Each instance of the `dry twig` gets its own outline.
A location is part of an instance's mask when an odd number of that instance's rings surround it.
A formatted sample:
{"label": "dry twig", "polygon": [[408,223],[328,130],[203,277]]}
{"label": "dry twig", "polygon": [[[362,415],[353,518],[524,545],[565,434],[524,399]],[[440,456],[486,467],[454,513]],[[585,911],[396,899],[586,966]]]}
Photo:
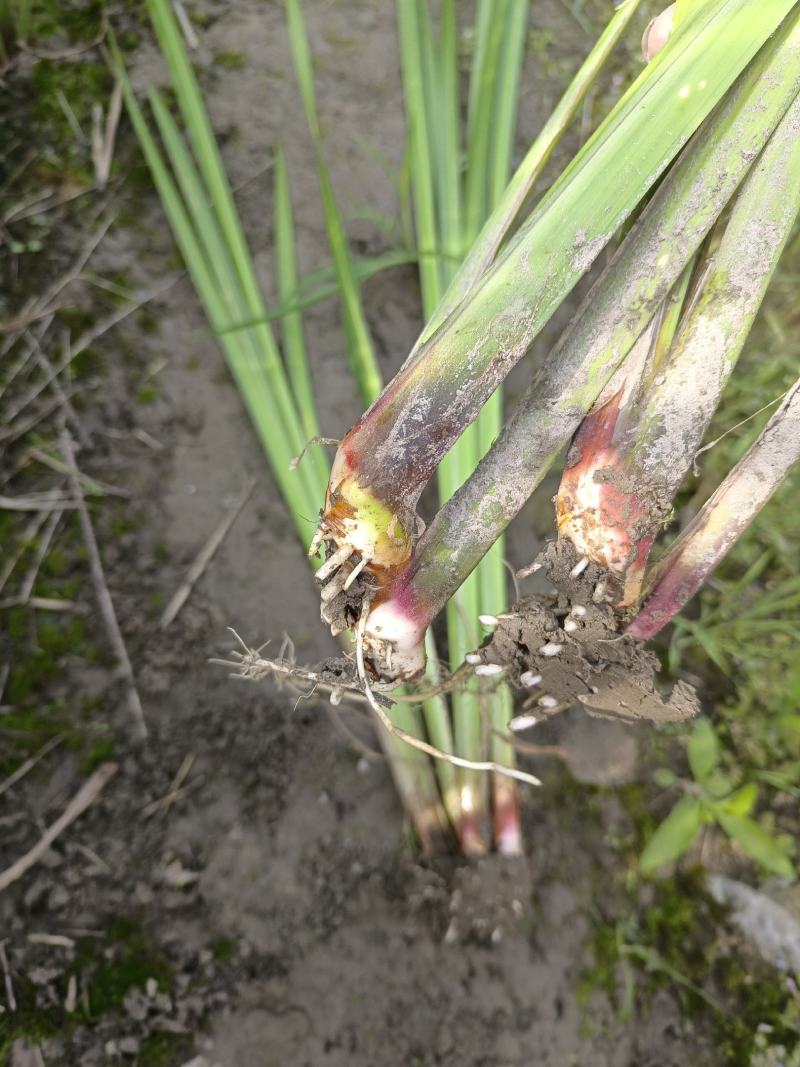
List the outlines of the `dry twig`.
{"label": "dry twig", "polygon": [[42,512],[34,515],[20,536],[13,552],[9,552],[7,546],[4,551],[6,557],[3,567],[0,571],[0,593],[17,564],[24,554],[28,545],[36,536],[46,520],[46,513]]}
{"label": "dry twig", "polygon": [[92,110],[92,130],[91,151],[95,172],[97,188],[103,191],[109,179],[118,123],[120,117],[123,97],[121,80],[117,79],[113,88],[104,124],[102,104],[94,104]]}
{"label": "dry twig", "polygon": [[73,798],[62,814],[45,832],[36,844],[22,857],[0,874],[0,893],[28,871],[31,867],[35,865],[62,832],[84,812],[94,801],[117,771],[117,763],[107,762],[98,767]]}
{"label": "dry twig", "polygon": [[22,604],[27,604],[31,598],[40,569],[49,549],[57,527],[63,516],[63,511],[54,511],[50,515],[38,541],[34,557],[20,588],[18,596]]}
{"label": "dry twig", "polygon": [[195,50],[199,47],[199,41],[181,0],[172,0],[172,7],[187,45],[190,49]]}
{"label": "dry twig", "polygon": [[3,970],[7,1005],[10,1012],[15,1012],[17,1007],[11,977],[10,970],[5,949],[6,941],[0,939],[0,964]]}
{"label": "dry twig", "polygon": [[27,940],[33,944],[39,944],[69,949],[73,949],[76,943],[74,939],[63,935],[33,932],[27,935]]}
{"label": "dry twig", "polygon": [[25,329],[32,323],[51,314],[56,308],[52,305],[64,288],[78,278],[96,249],[103,239],[114,220],[112,216],[108,216],[90,236],[80,250],[72,266],[46,290],[38,297],[31,298],[16,318],[0,325],[0,333],[16,334]]}
{"label": "dry twig", "polygon": [[68,498],[46,494],[31,494],[26,496],[12,497],[0,495],[0,510],[23,511],[40,511],[51,512],[55,510],[59,511],[76,507],[75,503]]}
{"label": "dry twig", "polygon": [[21,780],[26,775],[54,748],[64,739],[60,735],[49,739],[35,754],[25,761],[10,775],[0,784],[0,797]]}
{"label": "dry twig", "polygon": [[235,521],[247,502],[256,484],[256,479],[252,478],[205,543],[191,564],[184,580],[163,611],[159,624],[160,630],[165,630],[175,619],[188,599],[194,586],[205,571],[214,555],[231,529]]}
{"label": "dry twig", "polygon": [[194,764],[196,757],[194,753],[188,753],[184,758],[179,767],[167,792],[163,797],[151,802],[142,809],[142,817],[146,820],[157,813],[166,814],[173,803],[184,790],[183,785]]}
{"label": "dry twig", "polygon": [[132,667],[117,619],[112,599],[109,592],[94,531],[82,491],[71,440],[65,428],[60,437],[62,455],[67,466],[69,479],[88,555],[91,575],[100,612],[126,684],[128,707],[133,717],[138,738],[145,739],[148,733]]}

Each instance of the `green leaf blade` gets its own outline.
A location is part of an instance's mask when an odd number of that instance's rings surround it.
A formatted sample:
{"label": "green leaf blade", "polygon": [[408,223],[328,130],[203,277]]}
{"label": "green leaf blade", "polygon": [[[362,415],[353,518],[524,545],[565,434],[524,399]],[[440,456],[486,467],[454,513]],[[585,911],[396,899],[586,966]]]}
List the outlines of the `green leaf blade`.
{"label": "green leaf blade", "polygon": [[688,742],[687,753],[691,769],[696,782],[702,783],[714,770],[718,764],[720,753],[719,741],[715,731],[709,720],[704,718],[698,721]]}
{"label": "green leaf blade", "polygon": [[640,869],[646,873],[651,873],[665,864],[677,859],[688,850],[695,838],[702,824],[703,818],[703,807],[700,801],[691,795],[681,798],[664,821],[659,826],[650,840],[640,858]]}
{"label": "green leaf blade", "polygon": [[747,817],[719,812],[718,819],[724,831],[747,855],[769,871],[783,878],[792,879],[796,876],[794,866],[776,838],[763,829],[755,820]]}

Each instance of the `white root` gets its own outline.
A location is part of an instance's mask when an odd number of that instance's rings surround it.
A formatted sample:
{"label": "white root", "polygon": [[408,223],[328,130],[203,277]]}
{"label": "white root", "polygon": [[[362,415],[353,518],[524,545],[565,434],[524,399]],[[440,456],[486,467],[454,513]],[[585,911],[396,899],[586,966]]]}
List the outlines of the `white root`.
{"label": "white root", "polygon": [[320,595],[321,602],[323,605],[327,604],[342,592],[349,573],[342,568],[336,572],[323,588]]}
{"label": "white root", "polygon": [[353,553],[353,548],[348,544],[344,544],[331,555],[320,567],[316,573],[316,580],[321,583],[323,582],[346,561],[348,560]]}
{"label": "white root", "polygon": [[520,676],[519,680],[521,685],[526,688],[532,688],[540,684],[542,680],[542,676],[531,671],[525,671]]}
{"label": "white root", "polygon": [[511,719],[508,724],[508,729],[513,732],[520,732],[531,728],[537,724],[539,720],[534,714],[522,714]]}
{"label": "white root", "polygon": [[481,663],[475,667],[475,671],[474,672],[476,676],[485,677],[497,676],[505,671],[505,667],[499,664],[491,663]]}
{"label": "white root", "polygon": [[356,565],[350,573],[344,585],[344,591],[348,590],[366,566],[368,562],[367,558],[362,558]]}
{"label": "white root", "polygon": [[313,558],[319,551],[322,544],[327,538],[327,529],[324,524],[320,524],[317,528],[313,536],[308,552],[308,558]]}
{"label": "white root", "polygon": [[588,557],[584,556],[577,562],[570,572],[570,577],[575,578],[579,577],[587,567],[589,563]]}

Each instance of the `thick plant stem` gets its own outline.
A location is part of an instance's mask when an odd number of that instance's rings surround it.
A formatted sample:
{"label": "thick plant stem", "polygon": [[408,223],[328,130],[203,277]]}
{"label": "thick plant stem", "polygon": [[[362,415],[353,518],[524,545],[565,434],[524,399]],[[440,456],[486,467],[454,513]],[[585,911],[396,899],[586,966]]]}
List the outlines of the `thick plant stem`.
{"label": "thick plant stem", "polygon": [[[628,396],[615,389],[616,378],[629,370],[630,356],[605,391],[614,393],[607,401],[605,396],[582,424],[573,444],[577,462],[567,464],[557,501],[559,532],[570,537],[580,553],[601,564],[625,584],[620,607],[638,602],[647,559],[656,536],[711,421],[800,210],[800,98],[795,99],[738,192],[718,246],[704,270],[700,289],[681,325],[678,337],[649,380]],[[636,367],[631,366],[630,380],[637,380]]]}
{"label": "thick plant stem", "polygon": [[571,540],[579,556],[599,564],[618,581],[618,587],[610,590],[617,607],[622,607],[638,599],[645,566],[656,531],[645,495],[632,491],[627,484],[614,476],[630,425],[635,422],[638,403],[661,372],[676,332],[696,262],[695,256],[688,264],[672,292],[619,368],[611,378],[577,431],[569,450],[555,503],[558,535]]}
{"label": "thick plant stem", "polygon": [[759,437],[657,564],[648,583],[650,591],[642,608],[627,629],[627,634],[641,640],[650,640],[680,612],[738,540],[800,458],[800,379],[793,386]]}
{"label": "thick plant stem", "polygon": [[698,247],[800,89],[800,20],[794,18],[792,26],[785,26],[738,82],[671,171],[597,283],[473,476],[440,511],[418,544],[413,560],[394,586],[391,603],[399,615],[422,629],[441,609],[524,504],[622,362]]}
{"label": "thick plant stem", "polygon": [[[589,454],[580,458],[580,484],[572,495],[573,527],[579,515],[584,541],[617,547],[615,559],[600,559],[590,544],[586,553],[625,580],[624,606],[637,602],[649,551],[701,443],[746,340],[762,299],[800,211],[800,97],[796,98],[738,192],[720,242],[707,269],[702,286],[653,382],[628,405],[620,405],[612,438],[593,454],[588,450],[593,442],[583,440]],[[580,507],[596,499],[598,511]]]}
{"label": "thick plant stem", "polygon": [[[612,575],[622,580],[642,571],[653,539],[645,539],[644,532],[649,529],[647,503],[606,475],[607,470],[613,470],[618,458],[618,438],[625,431],[626,420],[642,382],[650,374],[660,333],[661,315],[657,314],[605,388],[577,431],[566,458],[565,466],[555,503],[558,536],[570,540],[579,555],[599,564]],[[630,594],[625,586],[623,600]]]}
{"label": "thick plant stem", "polygon": [[767,288],[800,211],[800,97],[794,101],[737,194],[733,208],[699,296],[687,316],[653,386],[643,396],[626,451],[626,473],[639,477],[649,485],[661,514],[668,509],[684,475],[689,468],[744,345]]}
{"label": "thick plant stem", "polygon": [[[776,30],[793,5],[789,0],[766,0],[755,7],[750,0],[709,0],[677,31],[558,180],[514,238],[464,300],[403,368],[342,442],[332,473],[331,493],[344,493],[349,479],[396,514],[401,525],[408,531],[408,515],[443,455],[474,420],[486,400],[528,348],[536,334],[722,96],[765,39]],[[676,108],[669,121],[664,121],[667,102]]]}

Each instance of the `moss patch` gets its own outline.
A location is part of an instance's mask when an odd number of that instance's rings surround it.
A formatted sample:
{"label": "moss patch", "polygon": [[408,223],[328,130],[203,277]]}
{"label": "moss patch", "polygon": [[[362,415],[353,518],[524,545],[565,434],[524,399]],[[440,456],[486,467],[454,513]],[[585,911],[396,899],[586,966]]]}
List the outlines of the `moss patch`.
{"label": "moss patch", "polygon": [[593,916],[591,942],[594,964],[583,973],[578,989],[579,999],[585,1002],[594,990],[604,991],[623,1018],[648,1005],[657,989],[667,988],[678,1003],[687,1026],[699,1026],[708,1033],[719,1053],[719,1061],[729,1067],[749,1067],[755,1054],[776,1045],[790,1052],[800,1047],[800,1008],[792,994],[791,983],[760,962],[731,953],[729,940],[725,938],[725,910],[706,894],[703,871],[698,869],[640,889],[639,907],[632,912],[618,905]]}

